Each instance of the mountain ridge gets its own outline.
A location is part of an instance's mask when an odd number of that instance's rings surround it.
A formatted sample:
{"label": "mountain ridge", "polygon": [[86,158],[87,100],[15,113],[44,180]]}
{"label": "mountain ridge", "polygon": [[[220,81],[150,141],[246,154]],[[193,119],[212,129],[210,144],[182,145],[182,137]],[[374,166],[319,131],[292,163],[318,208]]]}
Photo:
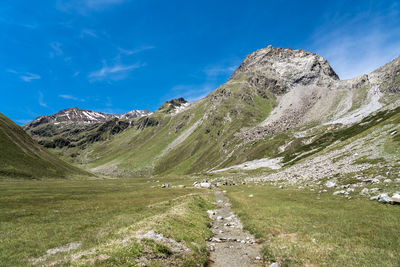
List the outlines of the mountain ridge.
{"label": "mountain ridge", "polygon": [[[83,146],[59,145],[57,151],[62,157],[90,170],[109,175],[120,175],[125,176],[163,174],[187,174],[214,170],[240,164],[249,161],[266,158],[285,157],[295,151],[300,151],[328,131],[338,131],[351,125],[359,123],[365,118],[380,110],[396,108],[399,104],[399,74],[400,66],[398,58],[367,75],[363,75],[349,80],[341,80],[326,60],[320,56],[300,49],[294,50],[268,46],[247,56],[228,81],[202,99],[190,104],[179,100],[168,101],[152,114],[130,120],[128,125],[123,126],[124,121],[116,118],[106,123],[98,123],[97,129],[108,129],[109,134],[104,135],[104,131],[93,135],[93,139],[99,142],[85,142]],[[79,143],[86,136],[92,136],[94,129],[83,129],[75,141]],[[38,140],[45,138],[38,135]]]}

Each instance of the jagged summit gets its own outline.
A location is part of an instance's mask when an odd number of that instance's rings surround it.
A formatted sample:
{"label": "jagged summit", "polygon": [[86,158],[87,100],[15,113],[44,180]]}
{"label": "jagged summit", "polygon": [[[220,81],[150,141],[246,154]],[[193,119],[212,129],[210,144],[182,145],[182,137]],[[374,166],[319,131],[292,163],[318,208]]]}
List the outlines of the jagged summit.
{"label": "jagged summit", "polygon": [[288,86],[316,84],[321,85],[325,85],[340,78],[338,76],[334,71],[326,59],[316,54],[299,49],[295,50],[288,48],[288,49],[277,47],[275,48],[270,45],[248,55],[232,76],[233,78],[243,74],[257,74],[273,79],[281,79],[285,81]]}
{"label": "jagged summit", "polygon": [[188,107],[190,103],[182,97],[174,99],[167,101],[158,109],[158,111],[168,113],[177,113]]}

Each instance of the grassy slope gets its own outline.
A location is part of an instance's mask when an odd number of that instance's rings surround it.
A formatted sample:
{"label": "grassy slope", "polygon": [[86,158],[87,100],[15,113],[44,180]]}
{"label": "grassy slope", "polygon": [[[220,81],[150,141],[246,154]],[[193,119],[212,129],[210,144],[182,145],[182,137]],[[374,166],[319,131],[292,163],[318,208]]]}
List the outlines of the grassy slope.
{"label": "grassy slope", "polygon": [[[250,88],[246,83],[233,82],[222,86],[208,97],[191,108],[173,116],[158,111],[150,117],[160,122],[157,126],[150,126],[143,129],[131,128],[113,137],[108,141],[96,143],[87,147],[81,154],[79,160],[88,168],[117,166],[124,169],[129,173],[139,175],[162,174],[186,174],[209,169],[217,165],[223,166],[241,159],[236,158],[226,161],[228,155],[241,141],[234,136],[241,128],[255,126],[267,117],[275,102],[273,96],[258,92],[254,88]],[[181,143],[167,153],[163,154],[164,149],[187,129],[202,118],[206,113],[207,118]]]}
{"label": "grassy slope", "polygon": [[[207,227],[209,222],[206,210],[212,208],[209,203],[209,191],[177,188],[162,189],[151,187],[160,184],[142,179],[113,179],[111,180],[81,181],[8,181],[0,182],[0,207],[2,215],[0,219],[0,263],[7,266],[26,266],[29,260],[45,255],[47,250],[74,242],[82,243],[78,250],[51,255],[41,263],[46,265],[59,260],[64,264],[115,265],[131,265],[139,257],[144,255],[149,259],[154,256],[158,260],[172,260],[179,265],[185,262],[192,266],[194,262],[205,262],[207,258],[205,239],[211,235]],[[156,244],[140,244],[136,239],[134,233],[139,230],[152,230],[182,242],[192,251],[182,259],[174,255],[164,255],[163,252],[169,252]],[[82,253],[82,257],[70,258],[73,253]],[[179,179],[161,182],[182,183]],[[141,252],[136,254],[133,248],[140,248]],[[121,241],[129,237],[128,243]],[[96,254],[90,253],[94,247]]]}
{"label": "grassy slope", "polygon": [[[400,219],[400,209],[391,205],[386,206],[379,203],[358,198],[351,200],[336,197],[326,194],[319,195],[313,192],[294,189],[280,189],[269,187],[241,187],[228,188],[228,194],[232,201],[233,207],[241,219],[247,229],[263,241],[264,246],[263,253],[267,261],[279,261],[280,266],[296,266],[301,265],[320,266],[322,262],[324,266],[398,266],[400,262],[398,251],[400,244],[400,239],[397,233],[397,226]],[[253,194],[254,198],[249,198],[248,194]]]}
{"label": "grassy slope", "polygon": [[2,114],[0,114],[0,145],[1,149],[0,158],[0,177],[14,177],[37,178],[41,178],[45,177],[50,178],[60,178],[75,175],[89,175],[89,174],[58,159],[53,155],[41,147],[34,141],[18,126]]}
{"label": "grassy slope", "polygon": [[147,175],[151,174],[155,165],[164,149],[184,131],[200,119],[204,111],[204,105],[201,102],[192,112],[183,112],[173,117],[160,113],[156,113],[151,117],[160,123],[156,126],[150,126],[143,129],[131,128],[120,134],[115,136],[110,140],[100,143],[96,143],[86,149],[82,154],[87,153],[88,162],[83,162],[88,168],[103,167],[116,165],[127,170],[128,172],[140,175]]}
{"label": "grassy slope", "polygon": [[[229,154],[241,141],[234,136],[244,127],[248,127],[255,126],[266,118],[272,109],[275,102],[271,95],[262,97],[246,84],[238,83],[230,83],[222,86],[206,98],[210,102],[208,106],[211,110],[206,121],[197,128],[195,132],[176,149],[167,154],[156,167],[156,173],[190,173],[197,172],[217,166],[223,167],[230,163],[235,162],[234,158],[229,160]],[[218,104],[213,106],[216,101]]]}
{"label": "grassy slope", "polygon": [[[254,142],[246,143],[236,136],[242,129],[256,126],[266,118],[277,103],[275,97],[265,88],[256,88],[246,82],[250,76],[243,74],[234,77],[193,107],[176,115],[167,114],[162,108],[149,117],[158,123],[147,127],[137,127],[138,120],[134,121],[135,126],[115,135],[103,133],[97,129],[81,133],[82,136],[89,135],[91,139],[98,137],[103,141],[94,143],[86,142],[83,147],[71,147],[58,152],[65,159],[89,169],[94,168],[107,175],[130,176],[149,176],[155,174],[189,174],[217,168],[222,168],[251,160],[268,157],[270,158],[282,156],[287,164],[292,164],[302,158],[312,155],[329,145],[338,140],[342,141],[363,131],[378,122],[373,118],[364,119],[367,125],[361,126],[357,124],[348,128],[332,131],[326,126],[315,127],[317,122],[312,125],[304,125],[299,128],[269,136]],[[352,111],[364,105],[368,95],[369,86],[361,85],[352,89]],[[187,129],[202,118],[202,122],[184,141],[167,153],[162,152]],[[311,128],[317,129],[313,134],[303,138],[294,138],[293,133],[297,130],[303,131]],[[388,94],[383,98],[390,102],[389,98],[397,99],[399,94]],[[284,152],[280,152],[280,147],[291,142]],[[390,84],[391,88],[397,86],[398,82],[397,78]],[[315,138],[311,144],[304,144],[310,137]],[[378,118],[386,115],[378,114]]]}

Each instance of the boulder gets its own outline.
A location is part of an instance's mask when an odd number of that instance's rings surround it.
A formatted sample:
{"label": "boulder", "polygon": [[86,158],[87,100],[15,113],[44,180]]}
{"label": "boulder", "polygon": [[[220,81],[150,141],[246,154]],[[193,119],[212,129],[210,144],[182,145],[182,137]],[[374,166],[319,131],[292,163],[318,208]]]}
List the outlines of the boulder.
{"label": "boulder", "polygon": [[378,201],[382,203],[389,203],[391,202],[391,198],[385,193],[381,193],[383,194],[378,195]]}
{"label": "boulder", "polygon": [[212,184],[208,182],[202,182],[201,184],[200,182],[200,187],[203,188],[209,188],[209,190],[212,186]]}
{"label": "boulder", "polygon": [[394,204],[400,204],[400,193],[397,192],[393,194],[391,198],[391,203]]}

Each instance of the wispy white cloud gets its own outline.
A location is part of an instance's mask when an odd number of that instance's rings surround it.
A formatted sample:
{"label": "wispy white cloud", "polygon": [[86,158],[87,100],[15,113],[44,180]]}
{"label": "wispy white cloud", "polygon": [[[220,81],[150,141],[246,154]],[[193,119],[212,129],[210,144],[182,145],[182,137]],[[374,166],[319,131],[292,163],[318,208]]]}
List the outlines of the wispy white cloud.
{"label": "wispy white cloud", "polygon": [[33,30],[34,29],[36,29],[40,26],[36,23],[25,23],[18,20],[11,19],[3,17],[1,18],[0,19],[0,23],[2,23],[15,26],[21,27]]}
{"label": "wispy white cloud", "polygon": [[18,75],[20,79],[26,82],[31,82],[32,80],[36,80],[41,79],[41,77],[40,75],[28,72],[19,72],[13,69],[6,69],[7,72]]}
{"label": "wispy white cloud", "polygon": [[[400,15],[399,8],[390,8],[389,11],[379,14],[361,13],[357,16],[350,19],[345,16],[343,17],[327,18],[327,25],[322,27],[315,32],[313,39],[312,49],[328,60],[334,69],[342,79],[349,79],[363,74],[367,74],[394,59],[400,54],[400,26]],[[330,25],[339,25],[332,29]]]}
{"label": "wispy white cloud", "polygon": [[83,29],[81,32],[81,33],[80,37],[83,38],[86,36],[92,37],[94,38],[98,38],[98,36],[94,30],[88,29]]}
{"label": "wispy white cloud", "polygon": [[6,69],[7,72],[15,74],[19,74],[18,73],[16,70],[12,69]]}
{"label": "wispy white cloud", "polygon": [[115,5],[120,4],[121,4],[127,1],[128,0],[58,0],[56,3],[56,8],[61,11],[66,12],[76,12],[82,15],[86,15],[88,12],[93,11],[100,11]]}
{"label": "wispy white cloud", "polygon": [[41,78],[41,76],[39,76],[39,75],[27,72],[27,73],[24,74],[20,76],[21,79],[26,82],[31,82],[33,80],[37,80]]}
{"label": "wispy white cloud", "polygon": [[172,97],[169,98],[175,98],[182,97],[189,101],[190,102],[196,101],[205,97],[206,96],[215,89],[216,89],[216,86],[212,84],[205,84],[201,85],[177,85],[172,88],[171,89],[171,93]]}
{"label": "wispy white cloud", "polygon": [[44,101],[44,97],[43,93],[39,91],[39,93],[38,102],[40,106],[48,108],[47,107],[47,105]]}
{"label": "wispy white cloud", "polygon": [[233,65],[229,66],[220,66],[208,67],[204,69],[204,71],[208,77],[214,77],[222,75],[230,75],[234,72],[237,67],[237,65]]}
{"label": "wispy white cloud", "polygon": [[85,99],[79,98],[72,95],[65,94],[61,94],[59,95],[58,96],[58,97],[68,100],[78,101],[81,102],[85,102]]}
{"label": "wispy white cloud", "polygon": [[88,75],[89,80],[93,82],[93,81],[114,80],[121,80],[127,77],[130,72],[131,71],[138,68],[142,67],[146,64],[135,63],[137,64],[126,65],[118,64],[116,64],[112,66],[108,66],[106,65],[100,69],[92,72]]}
{"label": "wispy white cloud", "polygon": [[52,49],[52,51],[50,53],[50,57],[52,58],[56,56],[60,56],[63,55],[63,50],[61,48],[62,44],[58,42],[53,42],[51,43],[50,44],[50,45]]}
{"label": "wispy white cloud", "polygon": [[139,47],[134,49],[128,50],[129,49],[118,48],[120,52],[120,54],[131,55],[139,53],[147,50],[153,49],[156,47],[154,46],[141,46],[143,47]]}

